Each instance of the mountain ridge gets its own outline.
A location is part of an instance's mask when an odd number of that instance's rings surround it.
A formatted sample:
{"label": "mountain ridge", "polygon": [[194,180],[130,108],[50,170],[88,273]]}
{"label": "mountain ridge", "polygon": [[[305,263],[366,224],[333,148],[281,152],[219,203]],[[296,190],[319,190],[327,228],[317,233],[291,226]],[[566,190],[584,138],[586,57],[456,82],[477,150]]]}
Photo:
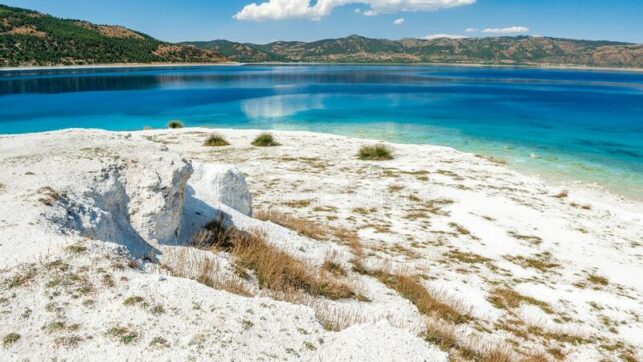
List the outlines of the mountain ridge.
{"label": "mountain ridge", "polygon": [[202,42],[184,42],[180,44],[216,51],[234,61],[247,62],[262,62],[266,61],[285,62],[380,63],[443,63],[466,64],[515,65],[560,65],[625,68],[643,68],[643,45],[613,41],[580,40],[545,37],[515,36],[453,39],[447,38],[428,39],[406,38],[398,40],[376,39],[355,35],[351,35],[347,37],[326,39],[311,42],[291,41],[277,41],[266,44],[238,43],[225,40],[217,40]]}
{"label": "mountain ridge", "polygon": [[59,18],[35,11],[7,6],[0,4],[0,67],[70,65],[132,63],[220,63],[228,60],[213,51],[160,41],[146,34],[120,26],[96,24],[81,20]]}

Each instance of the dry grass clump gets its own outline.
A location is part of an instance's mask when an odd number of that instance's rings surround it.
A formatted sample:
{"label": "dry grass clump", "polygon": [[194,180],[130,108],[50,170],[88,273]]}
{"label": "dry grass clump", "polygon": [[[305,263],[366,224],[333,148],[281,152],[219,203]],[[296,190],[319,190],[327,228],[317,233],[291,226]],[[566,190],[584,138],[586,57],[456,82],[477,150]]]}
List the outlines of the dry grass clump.
{"label": "dry grass clump", "polygon": [[450,321],[454,323],[463,323],[471,319],[470,317],[460,313],[453,307],[445,303],[440,301],[428,292],[426,288],[419,283],[415,278],[408,276],[391,274],[384,272],[379,272],[376,276],[382,283],[395,290],[403,297],[407,299],[416,306],[421,313],[427,315],[432,315],[442,319]]}
{"label": "dry grass clump", "polygon": [[26,266],[22,265],[24,266],[19,267],[15,273],[5,281],[5,286],[9,289],[23,286],[27,284],[36,277],[37,273],[36,274],[36,269],[32,266]]}
{"label": "dry grass clump", "polygon": [[392,150],[389,146],[382,144],[378,144],[374,145],[365,145],[360,148],[357,155],[358,159],[363,160],[391,160],[394,158],[393,155]]}
{"label": "dry grass clump", "polygon": [[311,271],[311,266],[270,244],[260,234],[243,232],[226,225],[225,218],[218,218],[209,223],[206,227],[204,234],[199,233],[194,243],[197,246],[230,252],[239,266],[254,271],[259,287],[285,293],[304,292],[311,295],[325,297],[333,300],[350,298],[356,296],[351,288],[322,274],[318,275]]}
{"label": "dry grass clump", "polygon": [[334,240],[339,241],[347,245],[356,257],[361,258],[363,255],[363,250],[357,233],[348,229],[339,227],[322,226],[312,221],[296,217],[275,211],[259,211],[254,214],[255,218],[265,221],[270,221],[281,226],[291,229],[304,236],[318,240]]}
{"label": "dry grass clump", "polygon": [[534,298],[522,295],[512,289],[504,287],[505,288],[496,288],[492,290],[488,300],[496,307],[502,309],[510,309],[519,307],[523,303],[531,304],[540,308],[545,312],[552,315],[554,312],[550,305],[544,302]]}
{"label": "dry grass clump", "polygon": [[607,286],[609,283],[608,279],[602,276],[601,276],[593,274],[588,276],[588,280],[590,283],[602,286]]}
{"label": "dry grass clump", "polygon": [[488,343],[481,340],[478,335],[474,334],[468,335],[463,338],[459,338],[456,330],[453,324],[443,320],[426,319],[426,328],[422,335],[425,340],[441,349],[442,351],[449,352],[449,361],[461,361],[500,362],[509,362],[518,361],[513,357],[510,347],[504,344],[489,346]]}
{"label": "dry grass clump", "polygon": [[360,260],[355,259],[353,262],[353,271],[365,275],[377,278],[383,284],[399,293],[402,297],[408,300],[417,307],[419,312],[427,316],[431,316],[457,324],[469,321],[471,317],[460,312],[452,306],[441,301],[430,293],[416,278],[410,276],[390,273],[384,270],[370,270],[363,266]]}
{"label": "dry grass clump", "polygon": [[456,260],[460,262],[468,264],[472,264],[485,263],[491,261],[491,259],[482,256],[477,254],[467,252],[463,252],[458,250],[454,250],[447,253],[446,255],[449,259]]}
{"label": "dry grass clump", "polygon": [[534,245],[539,245],[543,242],[541,238],[537,236],[527,235],[523,235],[519,233],[513,231],[509,231],[508,234],[515,238],[519,240],[524,240],[529,242]]}
{"label": "dry grass clump", "polygon": [[167,126],[171,129],[179,129],[184,127],[184,126],[182,122],[177,120],[173,120],[169,122]]}
{"label": "dry grass clump", "polygon": [[280,146],[280,144],[274,140],[273,134],[269,133],[262,133],[255,138],[251,144],[254,146],[261,147],[269,147]]}
{"label": "dry grass clump", "polygon": [[64,194],[61,194],[52,188],[48,186],[38,189],[37,191],[41,196],[38,201],[47,206],[53,206],[57,202],[63,199]]}
{"label": "dry grass clump", "polygon": [[214,133],[210,135],[209,135],[207,139],[205,141],[203,145],[205,146],[212,147],[217,147],[228,146],[229,144],[222,135],[218,134],[219,133]]}
{"label": "dry grass clump", "polygon": [[505,256],[505,260],[506,259],[512,262],[525,268],[531,268],[536,269],[542,272],[547,272],[560,266],[560,265],[551,261],[551,254],[547,252],[544,252],[539,254],[535,254],[534,257],[514,256]]}
{"label": "dry grass clump", "polygon": [[258,219],[264,221],[270,221],[281,226],[288,228],[302,235],[313,239],[320,240],[326,237],[328,230],[308,220],[291,216],[286,214],[274,211],[258,211],[253,216]]}
{"label": "dry grass clump", "polygon": [[[191,279],[212,288],[226,291],[231,293],[249,297],[254,295],[248,288],[244,282],[240,280],[229,278],[223,280],[219,277],[222,273],[217,262],[202,255],[196,255],[191,253],[189,248],[184,248],[173,256],[172,261],[168,264],[164,264],[160,266],[174,276]],[[207,233],[203,231],[195,237],[194,242],[198,245],[206,245]],[[203,238],[200,242],[197,238]]]}
{"label": "dry grass clump", "polygon": [[322,270],[324,270],[328,272],[337,277],[345,277],[346,273],[341,266],[337,263],[331,260],[325,260],[324,264],[322,266]]}

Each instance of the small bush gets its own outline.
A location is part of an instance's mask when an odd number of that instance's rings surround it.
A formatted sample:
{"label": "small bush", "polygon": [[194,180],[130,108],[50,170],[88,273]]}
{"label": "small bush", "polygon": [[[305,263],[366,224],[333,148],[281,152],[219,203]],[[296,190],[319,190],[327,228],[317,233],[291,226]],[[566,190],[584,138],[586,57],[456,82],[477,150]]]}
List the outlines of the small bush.
{"label": "small bush", "polygon": [[208,137],[204,143],[204,146],[213,147],[217,147],[228,146],[229,144],[224,138],[223,136],[215,133],[208,136]]}
{"label": "small bush", "polygon": [[275,141],[273,135],[269,133],[262,133],[253,140],[252,145],[259,147],[268,147],[279,146],[280,144]]}
{"label": "small bush", "polygon": [[361,147],[358,153],[358,158],[361,160],[391,160],[395,157],[393,157],[391,148],[383,144],[377,144],[375,145],[365,145]]}
{"label": "small bush", "polygon": [[168,128],[173,129],[179,129],[184,127],[183,123],[182,122],[177,120],[173,120],[168,123]]}

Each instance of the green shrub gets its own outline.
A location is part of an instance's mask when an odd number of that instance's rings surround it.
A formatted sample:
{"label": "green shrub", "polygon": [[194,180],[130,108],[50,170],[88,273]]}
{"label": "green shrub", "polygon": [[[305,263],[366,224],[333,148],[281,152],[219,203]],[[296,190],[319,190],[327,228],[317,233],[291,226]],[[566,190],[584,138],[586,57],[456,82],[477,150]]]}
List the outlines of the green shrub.
{"label": "green shrub", "polygon": [[224,138],[223,136],[215,133],[209,136],[204,143],[204,146],[215,147],[228,146],[229,144]]}
{"label": "green shrub", "polygon": [[269,133],[263,133],[256,137],[252,143],[252,145],[260,147],[266,147],[279,146],[280,144],[275,141],[273,135]]}
{"label": "green shrub", "polygon": [[168,128],[172,129],[176,129],[183,128],[184,126],[182,122],[177,120],[173,120],[168,123]]}
{"label": "green shrub", "polygon": [[365,145],[361,147],[358,153],[358,158],[361,160],[391,160],[395,157],[393,157],[391,148],[383,144],[377,144],[375,145]]}

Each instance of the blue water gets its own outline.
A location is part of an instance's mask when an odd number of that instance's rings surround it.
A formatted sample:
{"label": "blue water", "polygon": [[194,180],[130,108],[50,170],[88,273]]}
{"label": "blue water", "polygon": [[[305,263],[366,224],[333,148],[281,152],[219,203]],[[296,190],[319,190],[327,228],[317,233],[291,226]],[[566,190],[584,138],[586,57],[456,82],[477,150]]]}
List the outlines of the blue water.
{"label": "blue water", "polygon": [[0,133],[20,133],[79,127],[118,130],[137,130],[146,127],[164,127],[169,120],[178,119],[190,126],[310,130],[408,143],[431,143],[451,146],[461,150],[489,155],[506,160],[510,166],[547,177],[595,183],[627,196],[643,196],[643,73],[625,72],[431,66],[338,66],[253,66],[80,70],[63,70],[0,72]]}

